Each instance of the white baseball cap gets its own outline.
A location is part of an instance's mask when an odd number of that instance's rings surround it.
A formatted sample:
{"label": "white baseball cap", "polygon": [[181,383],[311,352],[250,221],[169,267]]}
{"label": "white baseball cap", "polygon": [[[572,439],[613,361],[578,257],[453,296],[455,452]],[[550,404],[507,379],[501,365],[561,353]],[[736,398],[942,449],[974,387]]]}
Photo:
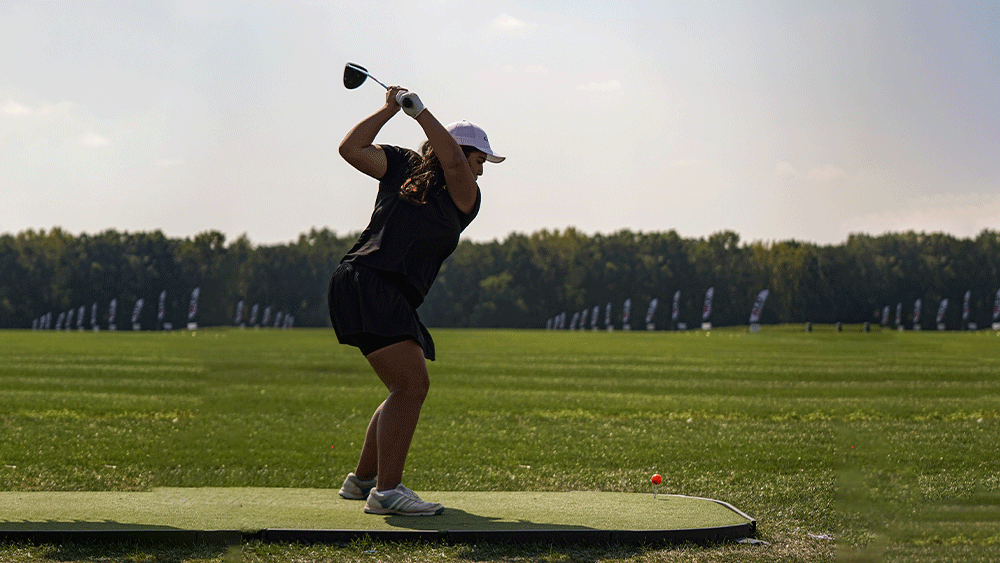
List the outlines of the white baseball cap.
{"label": "white baseball cap", "polygon": [[494,154],[491,148],[485,131],[480,127],[468,121],[463,120],[445,126],[447,130],[458,143],[460,145],[473,147],[485,153],[489,162],[496,163],[502,162],[506,157]]}

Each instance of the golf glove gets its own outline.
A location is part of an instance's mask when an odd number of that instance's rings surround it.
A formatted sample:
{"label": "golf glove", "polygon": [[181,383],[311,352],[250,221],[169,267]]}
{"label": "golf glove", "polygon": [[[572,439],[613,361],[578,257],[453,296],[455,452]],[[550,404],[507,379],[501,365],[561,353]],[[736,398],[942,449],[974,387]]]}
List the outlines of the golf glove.
{"label": "golf glove", "polygon": [[396,96],[396,100],[406,114],[415,119],[425,108],[424,105],[416,94],[412,92],[401,92]]}

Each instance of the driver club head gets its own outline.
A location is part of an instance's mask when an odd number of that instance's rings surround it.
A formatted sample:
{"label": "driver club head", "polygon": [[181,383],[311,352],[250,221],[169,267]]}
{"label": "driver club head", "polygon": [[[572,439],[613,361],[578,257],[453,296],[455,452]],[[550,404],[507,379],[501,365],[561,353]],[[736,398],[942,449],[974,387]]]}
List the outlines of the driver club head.
{"label": "driver club head", "polygon": [[[370,74],[365,67],[350,62],[345,65],[344,76],[343,80],[344,84],[347,89],[355,89],[359,87],[365,82],[367,78],[370,78],[388,91],[389,87]],[[403,107],[412,107],[412,101],[409,99],[404,99],[400,102]]]}
{"label": "driver club head", "polygon": [[369,75],[366,69],[363,67],[354,63],[347,63],[344,70],[344,78],[343,76],[344,86],[348,89],[355,89],[359,87],[365,82]]}

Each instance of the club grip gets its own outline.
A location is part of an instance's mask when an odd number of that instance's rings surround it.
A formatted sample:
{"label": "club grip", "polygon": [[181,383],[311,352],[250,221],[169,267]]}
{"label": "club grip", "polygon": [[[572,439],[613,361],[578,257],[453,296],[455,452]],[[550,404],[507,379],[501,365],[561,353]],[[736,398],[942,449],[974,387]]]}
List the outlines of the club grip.
{"label": "club grip", "polygon": [[406,96],[407,92],[399,92],[396,96],[396,100],[398,104],[405,108],[410,108],[413,104],[412,100]]}

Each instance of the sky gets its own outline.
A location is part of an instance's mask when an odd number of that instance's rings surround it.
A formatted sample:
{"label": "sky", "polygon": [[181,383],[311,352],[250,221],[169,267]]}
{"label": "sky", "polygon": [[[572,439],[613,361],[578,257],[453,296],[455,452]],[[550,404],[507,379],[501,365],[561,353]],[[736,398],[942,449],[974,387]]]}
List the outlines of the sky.
{"label": "sky", "polygon": [[[836,245],[853,233],[924,231],[973,237],[984,229],[1000,230],[1000,3],[975,1],[680,1],[496,0],[488,3],[455,0],[305,1],[4,1],[0,6],[0,234],[60,227],[72,233],[159,231],[178,239],[217,229],[231,240],[244,234],[255,244],[283,244],[314,228],[328,228],[342,235],[362,231],[370,217],[378,184],[340,159],[336,146],[354,125],[383,105],[385,91],[372,80],[351,91],[342,84],[344,63],[360,63],[382,82],[409,87],[443,124],[466,118],[482,126],[505,163],[488,166],[479,181],[483,199],[480,215],[463,234],[473,241],[503,240],[510,234],[575,228],[585,233],[675,231],[687,239],[733,230],[746,242],[795,240]],[[418,124],[401,112],[382,129],[375,142],[417,148],[424,137]]]}

